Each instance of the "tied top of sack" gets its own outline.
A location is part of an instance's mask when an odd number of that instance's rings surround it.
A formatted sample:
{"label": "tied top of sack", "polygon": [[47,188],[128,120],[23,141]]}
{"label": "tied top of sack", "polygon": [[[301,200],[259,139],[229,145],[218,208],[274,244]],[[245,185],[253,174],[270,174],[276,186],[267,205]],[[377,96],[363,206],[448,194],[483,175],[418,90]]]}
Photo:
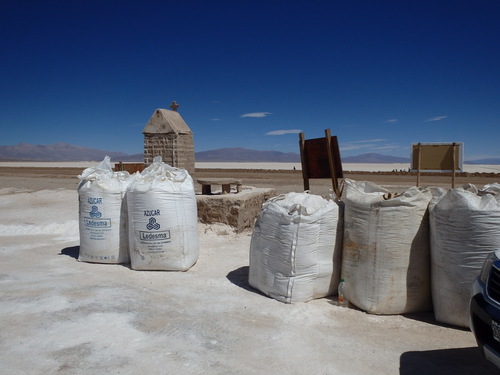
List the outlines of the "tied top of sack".
{"label": "tied top of sack", "polygon": [[493,198],[498,201],[500,201],[500,185],[499,183],[495,183],[484,185],[483,189],[479,189],[474,185],[469,183],[462,186],[462,189],[469,192],[481,197],[484,196],[488,196]]}
{"label": "tied top of sack", "polygon": [[161,156],[157,156],[153,159],[153,163],[142,171],[134,180],[130,186],[128,191],[143,191],[154,190],[177,191],[187,191],[194,190],[193,181],[187,170],[173,167],[163,162]]}
{"label": "tied top of sack", "polygon": [[431,206],[432,209],[449,210],[453,209],[454,210],[462,209],[470,212],[474,211],[478,212],[483,211],[486,213],[493,211],[497,212],[500,211],[500,184],[496,183],[492,183],[484,186],[483,189],[479,189],[475,186],[471,184],[466,184],[460,189],[450,189],[440,200],[436,200]]}
{"label": "tied top of sack", "polygon": [[371,182],[359,182],[345,178],[344,183],[344,201],[352,201],[357,203],[368,204],[373,206],[388,207],[395,207],[419,205],[422,200],[426,201],[430,200],[433,196],[442,196],[445,189],[437,188],[430,189],[425,187],[410,187],[402,193],[393,193],[386,189]]}
{"label": "tied top of sack", "polygon": [[86,168],[78,177],[81,182],[78,188],[79,189],[89,185],[97,186],[107,190],[123,190],[124,186],[129,183],[130,175],[127,171],[114,172],[111,166],[110,156],[105,156],[105,158],[95,167]]}
{"label": "tied top of sack", "polygon": [[293,192],[286,194],[282,194],[273,198],[269,199],[264,205],[275,204],[281,207],[285,210],[290,214],[296,212],[302,215],[312,215],[316,212],[320,210],[325,208],[325,204],[327,201],[322,197],[317,195],[313,195],[308,193],[298,193]]}

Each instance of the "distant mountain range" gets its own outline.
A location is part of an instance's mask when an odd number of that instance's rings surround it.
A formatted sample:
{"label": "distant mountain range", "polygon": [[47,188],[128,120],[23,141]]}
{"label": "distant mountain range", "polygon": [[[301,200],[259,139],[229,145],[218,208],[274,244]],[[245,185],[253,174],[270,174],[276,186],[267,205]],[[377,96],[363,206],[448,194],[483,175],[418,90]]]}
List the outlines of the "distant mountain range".
{"label": "distant mountain range", "polygon": [[470,161],[466,161],[463,163],[468,164],[473,164],[478,165],[476,164],[489,165],[500,165],[500,158],[484,158],[486,159],[482,159]]}
{"label": "distant mountain range", "polygon": [[[26,143],[22,143],[12,146],[0,146],[0,161],[100,161],[108,154],[112,161],[135,162],[143,162],[143,154],[135,154],[131,155],[120,152],[111,152],[63,143],[58,143],[50,145],[34,145]],[[277,151],[262,151],[243,148],[224,148],[209,151],[195,152],[195,159],[199,162],[287,162],[300,163],[300,155],[296,153],[285,153]],[[367,153],[355,156],[342,157],[342,163],[409,163],[411,158],[398,157],[373,153]],[[463,162],[467,164],[487,164],[500,165],[500,158],[489,158],[485,159]]]}
{"label": "distant mountain range", "polygon": [[[195,154],[196,161],[203,162],[226,162],[230,161],[237,162],[296,162],[300,163],[300,154],[296,153],[286,153],[275,151],[260,151],[243,148],[225,148],[221,149],[199,152]],[[342,158],[342,162],[349,163],[410,163],[410,158],[397,157],[372,153],[359,155]]]}
{"label": "distant mountain range", "polygon": [[103,159],[107,154],[112,160],[121,161],[143,161],[143,154],[130,155],[120,152],[112,152],[72,145],[65,143],[58,143],[50,145],[34,145],[26,143],[21,143],[13,146],[0,146],[0,160],[5,161],[98,161]]}

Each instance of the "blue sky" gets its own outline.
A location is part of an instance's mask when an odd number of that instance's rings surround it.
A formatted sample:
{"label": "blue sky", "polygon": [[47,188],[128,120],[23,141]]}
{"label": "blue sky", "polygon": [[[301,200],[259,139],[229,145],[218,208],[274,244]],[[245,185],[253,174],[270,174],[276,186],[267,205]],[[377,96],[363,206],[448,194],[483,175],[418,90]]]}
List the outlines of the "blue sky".
{"label": "blue sky", "polygon": [[498,0],[385,1],[329,0],[295,1],[291,0],[133,1],[78,0],[50,1],[4,0],[0,8],[0,106],[1,146],[20,143],[49,144],[60,142],[131,154],[142,152],[143,136],[141,132],[156,108],[167,108],[174,99],[180,104],[179,111],[194,133],[195,151],[202,151],[228,147],[298,152],[298,132],[303,131],[307,138],[323,137],[326,128],[339,138],[342,157],[370,152],[409,157],[411,144],[419,142],[464,142],[465,160],[500,156],[500,4]]}

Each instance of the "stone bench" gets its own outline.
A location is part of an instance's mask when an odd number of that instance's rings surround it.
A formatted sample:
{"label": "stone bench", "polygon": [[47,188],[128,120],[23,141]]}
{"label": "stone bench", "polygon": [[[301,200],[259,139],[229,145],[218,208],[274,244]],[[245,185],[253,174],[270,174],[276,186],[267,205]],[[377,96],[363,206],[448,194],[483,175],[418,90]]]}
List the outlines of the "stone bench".
{"label": "stone bench", "polygon": [[209,179],[198,179],[197,182],[202,185],[202,195],[212,195],[212,185],[222,185],[222,194],[229,194],[231,190],[231,185],[236,185],[236,192],[239,193],[242,191],[242,180],[238,179],[222,178],[213,178]]}

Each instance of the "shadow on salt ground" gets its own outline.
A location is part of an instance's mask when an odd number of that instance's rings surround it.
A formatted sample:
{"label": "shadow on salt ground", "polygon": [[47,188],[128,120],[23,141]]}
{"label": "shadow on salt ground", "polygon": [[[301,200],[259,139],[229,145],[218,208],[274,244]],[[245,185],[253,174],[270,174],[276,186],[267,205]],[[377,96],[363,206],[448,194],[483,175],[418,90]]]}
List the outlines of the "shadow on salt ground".
{"label": "shadow on salt ground", "polygon": [[69,247],[62,249],[60,253],[57,255],[66,255],[73,258],[78,259],[79,256],[80,246],[72,246],[74,247]]}
{"label": "shadow on salt ground", "polygon": [[[69,247],[62,249],[58,255],[65,255],[73,258],[78,261],[79,257],[80,246],[72,246],[74,247]],[[104,263],[94,262],[96,263],[90,262],[82,262],[85,263],[94,264],[98,264],[114,266],[121,266],[128,269],[132,270],[130,263]]]}
{"label": "shadow on salt ground", "polygon": [[406,318],[442,327],[449,328],[456,330],[465,331],[470,331],[470,328],[462,327],[441,322],[437,321],[434,316],[434,311],[427,311],[425,312],[411,313],[401,314]]}
{"label": "shadow on salt ground", "polygon": [[249,273],[249,266],[244,266],[239,268],[228,273],[226,277],[229,281],[239,287],[248,291],[257,292],[257,291],[250,286],[248,281]]}
{"label": "shadow on salt ground", "polygon": [[249,266],[244,266],[228,273],[226,277],[230,282],[239,287],[245,290],[258,294],[268,297],[263,293],[256,289],[250,286],[249,281]]}
{"label": "shadow on salt ground", "polygon": [[440,375],[444,374],[463,375],[481,375],[498,374],[498,370],[495,366],[484,359],[478,347],[470,347],[468,348],[444,349],[440,350],[420,351],[415,351],[403,353],[400,358],[400,375]]}

